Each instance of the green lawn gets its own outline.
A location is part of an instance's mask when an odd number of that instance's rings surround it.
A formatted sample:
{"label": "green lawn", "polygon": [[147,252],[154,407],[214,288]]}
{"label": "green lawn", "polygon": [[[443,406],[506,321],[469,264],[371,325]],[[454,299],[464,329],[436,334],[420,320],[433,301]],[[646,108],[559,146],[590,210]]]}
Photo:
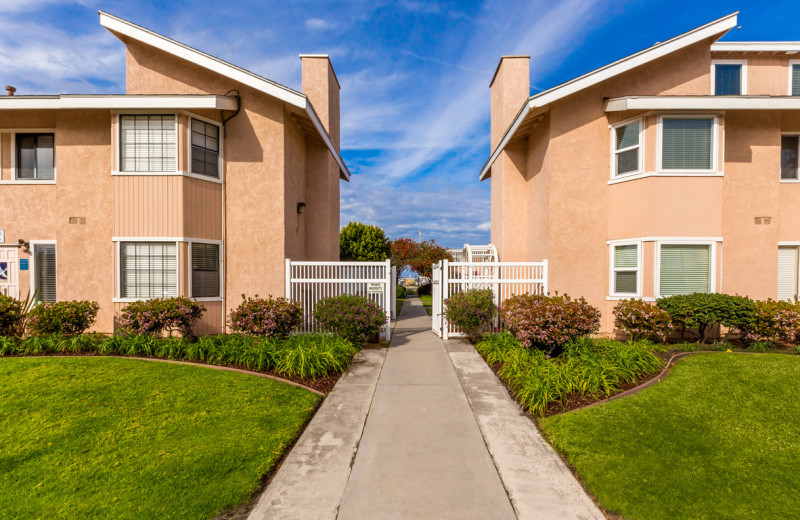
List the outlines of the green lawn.
{"label": "green lawn", "polygon": [[429,316],[432,314],[432,295],[420,295],[419,297]]}
{"label": "green lawn", "polygon": [[0,358],[0,509],[3,518],[96,519],[194,519],[213,518],[226,509],[247,502],[316,409],[320,397],[304,389],[260,377],[189,366],[134,360],[81,357],[65,358]]}
{"label": "green lawn", "polygon": [[590,408],[544,419],[539,424],[557,449],[573,464],[584,482],[606,508],[631,520],[690,519],[775,519],[800,518],[800,502],[796,495],[800,480],[800,357],[770,354],[757,355],[712,353],[692,356],[679,361],[664,381],[635,395]]}

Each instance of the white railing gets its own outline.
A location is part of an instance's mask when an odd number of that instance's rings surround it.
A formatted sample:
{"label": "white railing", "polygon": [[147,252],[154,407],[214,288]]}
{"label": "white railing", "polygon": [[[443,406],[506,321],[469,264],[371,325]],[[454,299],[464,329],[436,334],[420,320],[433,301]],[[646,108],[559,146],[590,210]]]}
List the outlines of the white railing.
{"label": "white railing", "polygon": [[285,269],[286,289],[286,298],[301,303],[303,308],[303,322],[298,330],[309,333],[318,329],[313,317],[316,304],[322,299],[347,294],[365,297],[375,302],[382,308],[389,319],[382,329],[380,336],[388,341],[391,337],[391,319],[396,316],[395,281],[395,267],[391,266],[390,259],[383,262],[315,262],[293,261],[286,259]]}
{"label": "white railing", "polygon": [[[540,262],[450,262],[445,260],[434,266],[433,296],[433,329],[444,339],[464,334],[449,323],[444,314],[444,302],[454,294],[471,289],[492,289],[495,304],[499,305],[510,296],[521,294],[548,294],[548,267],[547,260]],[[498,320],[495,324],[495,330],[501,330],[502,324]]]}

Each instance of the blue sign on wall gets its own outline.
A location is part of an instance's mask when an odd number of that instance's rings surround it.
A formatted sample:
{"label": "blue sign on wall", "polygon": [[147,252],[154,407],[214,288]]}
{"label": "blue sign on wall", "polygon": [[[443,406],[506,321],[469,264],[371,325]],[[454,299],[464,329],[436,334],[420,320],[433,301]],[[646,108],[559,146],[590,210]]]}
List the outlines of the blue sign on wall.
{"label": "blue sign on wall", "polygon": [[29,260],[27,259],[20,259],[19,262],[19,268],[21,271],[25,271],[29,270]]}

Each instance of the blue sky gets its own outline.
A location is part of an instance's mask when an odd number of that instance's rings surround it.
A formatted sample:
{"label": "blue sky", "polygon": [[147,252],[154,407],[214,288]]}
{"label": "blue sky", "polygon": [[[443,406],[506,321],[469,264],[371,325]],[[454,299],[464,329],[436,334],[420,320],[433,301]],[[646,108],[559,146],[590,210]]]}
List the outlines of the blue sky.
{"label": "blue sky", "polygon": [[478,183],[478,172],[489,154],[489,83],[501,54],[530,54],[532,94],[739,9],[741,30],[730,33],[724,40],[800,40],[800,1],[741,2],[684,0],[612,1],[607,0],[426,2],[413,0],[230,2],[175,2],[0,0],[0,81],[17,86],[19,94],[124,92],[124,49],[122,43],[98,24],[97,9],[102,9],[299,90],[301,84],[299,53],[329,53],[342,87],[342,154],[353,175],[351,183],[342,185],[342,225],[354,220],[381,225],[391,237],[428,237],[451,246],[489,243],[489,182]]}

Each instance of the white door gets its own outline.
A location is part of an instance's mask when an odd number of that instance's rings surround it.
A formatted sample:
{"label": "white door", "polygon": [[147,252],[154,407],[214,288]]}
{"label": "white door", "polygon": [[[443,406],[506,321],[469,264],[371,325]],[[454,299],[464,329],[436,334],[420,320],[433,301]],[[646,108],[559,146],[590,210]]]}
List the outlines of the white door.
{"label": "white door", "polygon": [[19,297],[18,250],[17,246],[7,247],[0,246],[0,294],[17,298]]}

